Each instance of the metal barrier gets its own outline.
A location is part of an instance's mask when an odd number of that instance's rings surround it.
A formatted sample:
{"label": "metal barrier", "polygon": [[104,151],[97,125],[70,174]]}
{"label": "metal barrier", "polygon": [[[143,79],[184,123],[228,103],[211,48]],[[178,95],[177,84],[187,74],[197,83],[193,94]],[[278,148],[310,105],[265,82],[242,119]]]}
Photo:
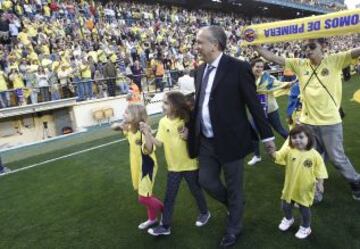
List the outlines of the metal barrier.
{"label": "metal barrier", "polygon": [[[94,84],[98,89],[98,95],[101,86],[108,86],[111,82],[115,88],[115,96],[125,95],[130,92],[129,85],[132,81],[136,85],[134,78],[141,76],[142,77],[141,82],[142,93],[146,95],[145,92],[153,92],[150,88],[151,85],[155,85],[155,93],[159,88],[156,84],[156,79],[161,80],[162,87],[160,87],[160,91],[167,89],[165,88],[172,89],[177,83],[177,77],[173,74],[180,74],[184,71],[180,70],[165,70],[165,74],[160,79],[154,75],[149,76],[149,75],[144,73],[135,75],[131,74],[128,75],[122,74],[116,77],[110,77],[98,79],[91,79],[74,81],[72,76],[68,78],[73,80],[69,81],[65,84],[56,83],[56,84],[50,84],[46,87],[42,87],[30,88],[26,87],[22,88],[22,95],[26,94],[27,96],[23,96],[25,101],[29,98],[34,90],[37,94],[36,98],[41,97],[39,98],[43,99],[43,97],[40,90],[46,88],[51,96],[51,88],[55,85],[57,86],[57,93],[63,95],[63,90],[68,91],[68,93],[65,97],[63,96],[58,96],[61,98],[52,99],[48,101],[61,99],[65,99],[73,97],[79,97],[79,92],[80,84],[92,83],[91,86],[92,88]],[[15,98],[18,103],[16,92],[20,89],[9,89],[0,93],[0,109],[20,105],[11,105],[11,98]],[[3,93],[8,94],[6,95],[8,105],[4,105],[3,100]],[[120,84],[126,85],[123,92]],[[120,79],[125,80],[122,82],[115,82]],[[99,97],[99,94],[96,98],[99,99],[107,96]]]}

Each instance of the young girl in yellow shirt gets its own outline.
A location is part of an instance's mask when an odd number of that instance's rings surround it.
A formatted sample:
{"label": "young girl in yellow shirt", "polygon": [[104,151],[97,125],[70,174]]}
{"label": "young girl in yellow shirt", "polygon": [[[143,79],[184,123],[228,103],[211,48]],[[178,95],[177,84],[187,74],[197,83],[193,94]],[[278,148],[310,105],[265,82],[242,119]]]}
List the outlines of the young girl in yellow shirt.
{"label": "young girl in yellow shirt", "polygon": [[150,143],[144,139],[143,135],[139,129],[139,122],[146,122],[147,118],[146,108],[140,104],[129,104],[124,114],[123,121],[121,124],[116,123],[112,125],[112,128],[116,130],[122,130],[128,140],[130,148],[130,162],[132,183],[135,190],[137,190],[139,195],[139,203],[143,205],[147,208],[148,219],[142,223],[137,227],[141,230],[146,229],[157,223],[157,216],[163,211],[163,203],[153,195],[153,188],[158,166],[154,151],[148,151],[145,143]]}
{"label": "young girl in yellow shirt", "polygon": [[186,142],[187,132],[186,124],[189,119],[190,111],[184,95],[179,92],[172,92],[164,95],[163,104],[163,111],[166,116],[160,120],[158,129],[155,139],[151,134],[150,126],[142,127],[147,140],[152,140],[152,144],[150,144],[148,150],[151,150],[153,144],[164,147],[165,156],[168,167],[167,185],[164,203],[164,209],[161,224],[155,228],[151,228],[147,231],[153,236],[166,235],[170,235],[171,218],[178,190],[181,182],[184,177],[192,194],[196,201],[199,210],[199,214],[194,225],[200,227],[206,224],[211,216],[208,210],[206,201],[202,190],[198,181],[198,164],[196,160],[190,158],[188,154]]}
{"label": "young girl in yellow shirt", "polygon": [[313,148],[314,142],[314,138],[309,129],[304,126],[298,125],[293,128],[289,134],[289,146],[283,146],[279,151],[271,153],[277,164],[286,166],[285,171],[285,179],[281,197],[282,201],[282,206],[285,216],[279,225],[279,229],[282,231],[288,230],[294,222],[292,211],[294,205],[298,205],[301,213],[302,221],[299,229],[295,235],[299,239],[304,239],[310,235],[311,231],[310,225],[311,219],[311,213],[310,208],[313,203],[316,188],[323,193],[323,179],[328,177],[324,162],[320,154]]}

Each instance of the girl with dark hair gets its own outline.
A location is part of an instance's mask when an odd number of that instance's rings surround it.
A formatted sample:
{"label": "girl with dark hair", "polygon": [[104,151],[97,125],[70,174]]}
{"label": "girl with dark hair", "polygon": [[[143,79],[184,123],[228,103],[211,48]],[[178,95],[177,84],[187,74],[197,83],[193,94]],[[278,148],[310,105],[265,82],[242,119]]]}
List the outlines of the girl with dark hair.
{"label": "girl with dark hair", "polygon": [[[152,236],[166,235],[170,235],[171,218],[178,190],[182,179],[185,178],[189,188],[196,201],[199,210],[199,214],[194,225],[200,227],[206,224],[211,216],[208,210],[206,201],[202,190],[199,184],[198,178],[199,174],[197,161],[189,157],[186,144],[187,132],[186,124],[189,120],[190,111],[184,95],[179,92],[172,92],[165,95],[163,102],[163,111],[166,116],[161,119],[159,123],[158,131],[155,138],[151,135],[151,131],[150,127],[143,124],[142,129],[147,139],[151,140],[153,144],[159,147],[164,145],[165,156],[168,167],[168,172],[166,193],[164,203],[164,208],[162,220],[160,225],[154,228],[150,228],[148,231]],[[151,145],[147,150],[153,149]]]}
{"label": "girl with dark hair", "polygon": [[299,206],[302,219],[302,222],[299,229],[295,235],[296,238],[300,239],[304,239],[310,235],[311,231],[310,225],[311,219],[311,213],[310,208],[313,203],[316,190],[322,192],[324,191],[323,182],[328,176],[324,162],[320,154],[313,148],[314,142],[314,138],[310,130],[303,126],[299,125],[294,127],[289,134],[289,146],[284,146],[278,151],[271,154],[277,164],[286,166],[285,173],[285,179],[281,197],[282,201],[282,208],[285,215],[278,227],[282,231],[286,231],[293,225],[294,221],[292,210],[295,205]]}

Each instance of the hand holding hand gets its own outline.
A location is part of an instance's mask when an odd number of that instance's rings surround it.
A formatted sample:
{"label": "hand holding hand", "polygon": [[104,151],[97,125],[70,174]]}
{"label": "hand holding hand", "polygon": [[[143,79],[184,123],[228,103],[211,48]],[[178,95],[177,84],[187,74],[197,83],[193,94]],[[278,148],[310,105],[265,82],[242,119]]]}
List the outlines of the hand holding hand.
{"label": "hand holding hand", "polygon": [[185,127],[180,131],[179,132],[180,137],[184,140],[187,140],[188,136],[188,131],[189,133],[188,128]]}
{"label": "hand holding hand", "polygon": [[274,142],[274,140],[270,140],[272,141],[268,141],[264,142],[265,149],[267,153],[271,156],[273,156],[273,155],[276,151],[276,146]]}
{"label": "hand holding hand", "polygon": [[324,193],[324,186],[323,182],[317,182],[316,187],[318,192]]}
{"label": "hand holding hand", "polygon": [[142,133],[147,134],[151,134],[151,128],[148,124],[144,122],[140,122],[139,124],[139,128]]}

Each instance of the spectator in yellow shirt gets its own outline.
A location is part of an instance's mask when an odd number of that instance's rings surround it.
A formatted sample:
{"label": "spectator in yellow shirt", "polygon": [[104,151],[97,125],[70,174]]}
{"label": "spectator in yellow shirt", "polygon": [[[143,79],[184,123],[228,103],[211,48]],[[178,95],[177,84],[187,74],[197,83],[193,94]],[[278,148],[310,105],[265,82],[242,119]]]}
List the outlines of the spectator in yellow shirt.
{"label": "spectator in yellow shirt", "polygon": [[8,98],[9,98],[7,90],[8,90],[7,80],[7,76],[5,72],[2,70],[0,70],[0,108],[4,108],[8,107],[9,101],[8,103]]}
{"label": "spectator in yellow shirt", "polygon": [[24,81],[22,76],[18,71],[18,69],[12,68],[9,75],[9,79],[12,83],[14,91],[16,98],[17,105],[26,105],[25,99],[24,96],[24,92],[23,90],[25,86],[24,85]]}
{"label": "spectator in yellow shirt", "polygon": [[93,81],[91,75],[91,70],[90,65],[87,58],[84,58],[80,67],[81,77],[81,82],[78,83],[78,92],[79,96],[78,96],[80,101],[88,99],[88,100],[93,98],[93,88],[92,90],[93,85]]}

